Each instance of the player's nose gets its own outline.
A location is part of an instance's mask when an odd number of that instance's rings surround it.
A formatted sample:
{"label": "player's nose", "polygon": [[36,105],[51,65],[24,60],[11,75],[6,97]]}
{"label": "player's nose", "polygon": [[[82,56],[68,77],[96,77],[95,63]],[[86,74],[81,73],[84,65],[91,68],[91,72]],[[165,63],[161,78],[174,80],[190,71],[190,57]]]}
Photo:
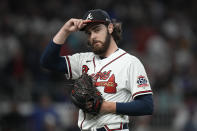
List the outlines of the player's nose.
{"label": "player's nose", "polygon": [[90,38],[92,40],[96,39],[96,33],[92,32],[91,31]]}

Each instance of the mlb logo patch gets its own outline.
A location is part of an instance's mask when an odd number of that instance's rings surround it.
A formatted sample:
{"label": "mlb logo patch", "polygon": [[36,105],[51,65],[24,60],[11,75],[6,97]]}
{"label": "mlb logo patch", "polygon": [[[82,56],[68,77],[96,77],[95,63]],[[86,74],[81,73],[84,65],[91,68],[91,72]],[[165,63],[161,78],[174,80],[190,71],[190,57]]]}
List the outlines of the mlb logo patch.
{"label": "mlb logo patch", "polygon": [[144,87],[148,86],[148,82],[145,77],[146,76],[139,75],[141,76],[138,76],[137,82],[137,86],[140,87]]}

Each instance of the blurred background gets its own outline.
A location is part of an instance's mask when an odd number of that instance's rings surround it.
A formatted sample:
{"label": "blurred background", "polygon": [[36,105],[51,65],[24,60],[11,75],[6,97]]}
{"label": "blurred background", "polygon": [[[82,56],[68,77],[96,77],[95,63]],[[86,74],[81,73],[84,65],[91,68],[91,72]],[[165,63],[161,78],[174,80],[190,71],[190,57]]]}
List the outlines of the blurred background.
{"label": "blurred background", "polygon": [[[98,8],[106,10],[112,18],[116,19],[122,23],[123,29],[123,38],[119,45],[119,47],[136,56],[141,60],[145,67],[154,93],[155,112],[153,116],[130,117],[131,121],[129,125],[131,131],[197,131],[197,105],[196,101],[197,97],[197,46],[196,42],[197,30],[197,0],[93,0],[21,0],[0,0],[0,131],[79,131],[77,124],[78,111],[70,101],[69,97],[71,86],[71,82],[66,80],[65,76],[57,73],[48,71],[40,67],[39,61],[42,52],[48,43],[65,22],[71,18],[81,18],[87,10]],[[62,48],[61,55],[65,55],[87,50],[84,34],[80,32],[76,32],[69,37],[66,43]]]}

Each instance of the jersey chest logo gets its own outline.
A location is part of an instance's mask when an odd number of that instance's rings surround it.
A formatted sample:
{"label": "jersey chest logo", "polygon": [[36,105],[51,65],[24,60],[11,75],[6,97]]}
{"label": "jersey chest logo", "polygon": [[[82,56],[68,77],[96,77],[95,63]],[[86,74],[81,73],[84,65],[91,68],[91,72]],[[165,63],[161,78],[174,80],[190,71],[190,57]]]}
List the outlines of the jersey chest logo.
{"label": "jersey chest logo", "polygon": [[83,65],[82,68],[82,73],[87,73],[89,69],[87,65]]}
{"label": "jersey chest logo", "polygon": [[[95,81],[95,86],[100,86],[104,87],[104,92],[107,93],[111,93],[109,94],[113,93],[117,93],[116,92],[117,83],[115,81],[115,77],[113,73],[110,77],[111,71],[110,69],[108,72],[104,71],[105,72],[98,72],[97,74],[93,74],[91,75]],[[106,81],[97,82],[98,79],[103,80],[108,80]]]}

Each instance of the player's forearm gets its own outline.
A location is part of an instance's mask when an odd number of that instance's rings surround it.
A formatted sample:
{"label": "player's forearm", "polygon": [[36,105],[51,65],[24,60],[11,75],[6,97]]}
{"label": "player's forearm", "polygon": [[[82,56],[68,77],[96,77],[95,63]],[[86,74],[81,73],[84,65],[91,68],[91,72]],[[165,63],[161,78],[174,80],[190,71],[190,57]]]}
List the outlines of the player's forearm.
{"label": "player's forearm", "polygon": [[153,106],[153,102],[152,95],[150,94],[148,95],[138,96],[134,101],[126,103],[118,103],[117,101],[116,106],[116,113],[119,114],[127,115],[132,116],[137,116],[148,115],[152,115],[154,107]]}
{"label": "player's forearm", "polygon": [[105,113],[115,113],[116,111],[116,103],[115,102],[111,102],[103,101],[103,104],[102,104],[100,112]]}
{"label": "player's forearm", "polygon": [[105,113],[115,113],[116,111],[116,103],[114,102],[103,101],[103,104],[102,104],[100,112]]}
{"label": "player's forearm", "polygon": [[104,101],[101,107],[101,111],[99,112],[104,113],[114,113],[133,116],[147,115],[151,115],[153,112],[153,104],[152,95],[143,95],[145,96],[141,96],[137,99],[131,102],[126,103],[122,103],[110,102]]}
{"label": "player's forearm", "polygon": [[55,44],[59,44],[60,45],[64,44],[64,43],[69,35],[70,33],[70,32],[66,30],[64,26],[59,30],[59,32],[54,36],[53,40]]}

